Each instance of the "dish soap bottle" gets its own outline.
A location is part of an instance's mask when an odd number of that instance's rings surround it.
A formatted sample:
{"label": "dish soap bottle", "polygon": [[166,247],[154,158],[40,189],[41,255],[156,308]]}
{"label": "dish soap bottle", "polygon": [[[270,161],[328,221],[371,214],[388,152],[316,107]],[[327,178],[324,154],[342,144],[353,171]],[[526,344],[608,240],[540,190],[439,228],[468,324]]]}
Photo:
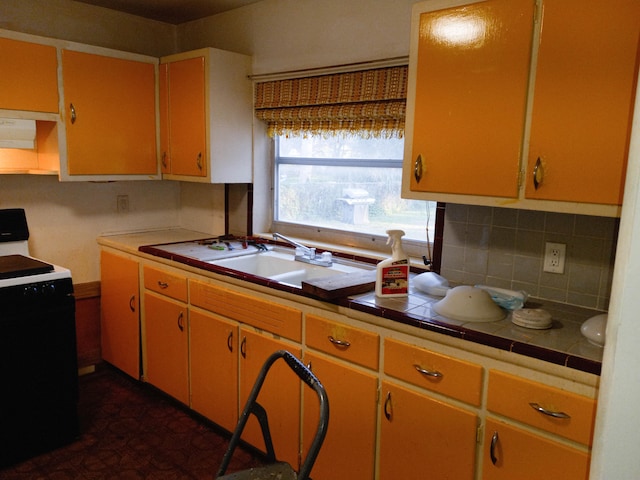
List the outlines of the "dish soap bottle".
{"label": "dish soap bottle", "polygon": [[408,295],[409,279],[409,259],[403,250],[401,237],[405,235],[405,232],[401,230],[387,230],[388,237],[387,244],[391,244],[392,254],[391,258],[379,262],[377,266],[377,272],[375,294],[379,297],[402,297]]}

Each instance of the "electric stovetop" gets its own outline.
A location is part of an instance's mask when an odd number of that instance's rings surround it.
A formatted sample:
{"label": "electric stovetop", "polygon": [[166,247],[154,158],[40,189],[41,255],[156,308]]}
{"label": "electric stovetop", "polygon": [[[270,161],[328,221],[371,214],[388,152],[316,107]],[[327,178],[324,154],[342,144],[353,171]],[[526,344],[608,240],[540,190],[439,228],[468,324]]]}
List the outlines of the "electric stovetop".
{"label": "electric stovetop", "polygon": [[0,256],[0,279],[6,279],[48,273],[54,270],[54,266],[38,260],[18,254],[13,255],[6,255]]}

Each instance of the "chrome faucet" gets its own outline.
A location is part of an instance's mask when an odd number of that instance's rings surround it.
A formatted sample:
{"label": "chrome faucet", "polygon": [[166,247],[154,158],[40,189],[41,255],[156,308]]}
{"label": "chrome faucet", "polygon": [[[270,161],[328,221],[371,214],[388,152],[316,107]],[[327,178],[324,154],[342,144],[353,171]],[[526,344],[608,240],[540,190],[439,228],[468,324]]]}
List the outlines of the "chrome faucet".
{"label": "chrome faucet", "polygon": [[273,239],[275,240],[279,239],[295,247],[295,253],[294,260],[315,265],[328,267],[332,265],[332,256],[331,252],[323,252],[322,254],[318,255],[315,248],[309,247],[306,246],[285,236],[278,233],[273,233]]}

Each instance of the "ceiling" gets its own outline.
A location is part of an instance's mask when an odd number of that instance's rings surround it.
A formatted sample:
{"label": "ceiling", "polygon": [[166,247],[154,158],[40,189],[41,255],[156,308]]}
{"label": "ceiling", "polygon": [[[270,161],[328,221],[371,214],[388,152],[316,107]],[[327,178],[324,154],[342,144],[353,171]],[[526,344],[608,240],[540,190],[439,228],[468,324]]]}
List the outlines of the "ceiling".
{"label": "ceiling", "polygon": [[84,3],[107,8],[151,19],[173,24],[178,24],[206,17],[254,3],[261,0],[74,0]]}

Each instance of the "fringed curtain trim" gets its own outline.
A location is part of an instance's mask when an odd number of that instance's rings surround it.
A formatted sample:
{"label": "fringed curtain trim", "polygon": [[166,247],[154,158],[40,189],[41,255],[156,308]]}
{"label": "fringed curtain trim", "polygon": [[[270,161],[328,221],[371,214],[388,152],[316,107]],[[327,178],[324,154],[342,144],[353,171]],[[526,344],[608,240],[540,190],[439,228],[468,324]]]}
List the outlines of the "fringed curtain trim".
{"label": "fringed curtain trim", "polygon": [[257,118],[267,121],[269,135],[312,135],[355,134],[373,137],[403,137],[406,105],[407,66],[400,66],[347,73],[295,79],[261,82],[256,84],[255,111]]}

